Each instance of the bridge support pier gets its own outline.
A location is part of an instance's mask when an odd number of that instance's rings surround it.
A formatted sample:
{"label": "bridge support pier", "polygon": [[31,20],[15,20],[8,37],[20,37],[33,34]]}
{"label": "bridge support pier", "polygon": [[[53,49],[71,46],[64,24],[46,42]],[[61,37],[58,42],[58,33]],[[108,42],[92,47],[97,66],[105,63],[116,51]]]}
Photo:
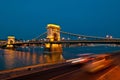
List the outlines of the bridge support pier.
{"label": "bridge support pier", "polygon": [[[60,41],[60,26],[58,25],[52,24],[48,24],[47,27],[47,40],[49,40],[51,42],[56,41]],[[45,52],[47,50],[51,52],[62,52],[62,45],[60,44],[54,44],[46,43],[45,46]]]}

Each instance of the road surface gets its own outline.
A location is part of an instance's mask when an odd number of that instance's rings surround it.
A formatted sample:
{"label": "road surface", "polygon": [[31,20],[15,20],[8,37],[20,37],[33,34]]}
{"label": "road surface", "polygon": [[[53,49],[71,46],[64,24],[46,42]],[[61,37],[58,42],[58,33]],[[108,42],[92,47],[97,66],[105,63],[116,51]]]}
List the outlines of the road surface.
{"label": "road surface", "polygon": [[114,61],[113,65],[105,69],[95,73],[88,73],[83,70],[84,65],[85,65],[87,64],[73,65],[69,64],[58,68],[54,68],[49,70],[44,71],[35,73],[28,75],[24,76],[11,79],[8,80],[97,80],[102,76],[109,72],[109,71],[113,70],[120,65],[119,60],[120,62],[120,55],[118,54],[117,54],[112,57],[114,57]]}

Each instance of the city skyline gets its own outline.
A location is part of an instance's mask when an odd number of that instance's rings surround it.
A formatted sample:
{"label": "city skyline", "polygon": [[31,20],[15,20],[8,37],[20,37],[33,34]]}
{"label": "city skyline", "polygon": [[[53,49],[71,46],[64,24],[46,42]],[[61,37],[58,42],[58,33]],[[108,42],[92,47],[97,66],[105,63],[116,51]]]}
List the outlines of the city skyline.
{"label": "city skyline", "polygon": [[118,0],[114,0],[116,1],[110,0],[102,0],[98,1],[94,0],[91,1],[87,0],[82,1],[76,0],[71,0],[67,1],[61,0],[60,1],[52,0],[48,1],[48,0],[41,1],[37,0],[22,0],[18,1],[14,0],[10,1],[8,0],[4,1],[6,0],[2,1],[0,1],[0,29],[1,27],[0,36],[0,40],[1,38],[3,39],[10,35],[14,35],[16,38],[21,39],[31,39],[46,31],[46,28],[47,24],[51,23],[55,24],[60,25],[63,31],[71,32],[73,33],[85,35],[97,36],[101,36],[105,37],[107,35],[111,35],[114,37],[120,37],[119,33],[120,33],[119,28],[120,30],[120,9],[119,11],[120,5],[119,6],[120,1]]}

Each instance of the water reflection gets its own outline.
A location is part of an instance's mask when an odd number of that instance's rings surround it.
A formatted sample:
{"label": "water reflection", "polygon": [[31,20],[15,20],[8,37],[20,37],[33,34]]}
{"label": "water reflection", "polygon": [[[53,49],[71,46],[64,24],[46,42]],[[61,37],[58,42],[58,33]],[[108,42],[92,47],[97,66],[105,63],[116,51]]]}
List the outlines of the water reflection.
{"label": "water reflection", "polygon": [[45,48],[44,53],[44,57],[45,61],[44,59],[45,63],[54,63],[59,62],[64,60],[63,56],[62,55],[62,49],[61,45],[57,44],[52,44],[50,48],[50,50]]}
{"label": "water reflection", "polygon": [[54,63],[64,61],[64,59],[62,55],[62,52],[56,52],[58,53],[52,52],[50,53],[44,53],[44,59],[46,60],[43,60],[47,63]]}
{"label": "water reflection", "polygon": [[15,58],[14,51],[12,50],[4,50],[4,56],[3,54],[5,65],[6,68],[11,68],[15,65],[14,62],[16,61]]}
{"label": "water reflection", "polygon": [[31,49],[33,50],[30,52],[19,51],[9,50],[0,50],[0,54],[4,54],[5,55],[0,55],[0,61],[1,65],[0,68],[1,66],[0,70],[9,69],[19,67],[31,65],[38,64],[50,63],[54,63],[59,62],[64,60],[63,55],[62,57],[62,53],[37,53],[36,54],[35,49]]}

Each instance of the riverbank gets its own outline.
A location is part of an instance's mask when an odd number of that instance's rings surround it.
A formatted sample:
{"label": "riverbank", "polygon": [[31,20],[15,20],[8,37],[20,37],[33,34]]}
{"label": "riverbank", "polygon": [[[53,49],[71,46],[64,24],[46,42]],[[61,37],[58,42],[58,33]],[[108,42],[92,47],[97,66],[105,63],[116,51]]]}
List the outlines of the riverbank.
{"label": "riverbank", "polygon": [[51,63],[41,64],[30,66],[18,68],[7,70],[0,71],[0,80],[5,80],[13,78],[22,76],[34,73],[47,70],[54,68],[61,67],[61,66],[69,64],[70,63],[67,63],[64,61],[57,63]]}

